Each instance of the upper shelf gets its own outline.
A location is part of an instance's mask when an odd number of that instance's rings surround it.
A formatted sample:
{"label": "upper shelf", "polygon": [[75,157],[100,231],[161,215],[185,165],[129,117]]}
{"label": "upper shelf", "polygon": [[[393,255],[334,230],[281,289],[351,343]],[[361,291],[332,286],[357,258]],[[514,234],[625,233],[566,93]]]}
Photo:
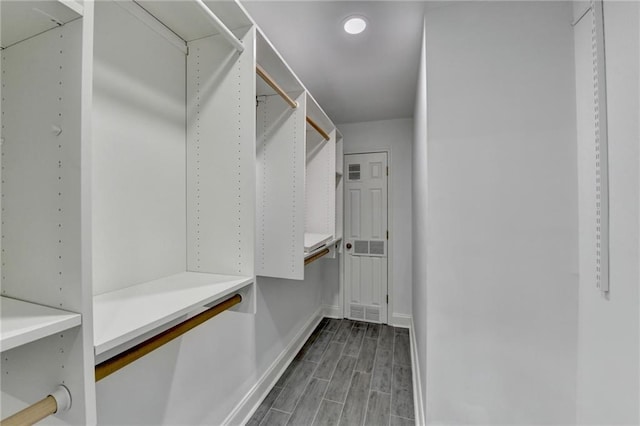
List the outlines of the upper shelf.
{"label": "upper shelf", "polygon": [[[218,34],[219,32],[204,13],[201,7],[194,1],[179,1],[135,0],[135,2],[181,38],[187,42]],[[206,6],[231,30],[235,30],[253,25],[252,21],[241,5],[233,0],[204,0]]]}
{"label": "upper shelf", "polygon": [[[299,93],[305,90],[303,85],[281,56],[259,28],[256,33],[256,61],[277,83],[286,93]],[[275,90],[267,84],[259,77],[256,78],[256,94],[259,96],[268,96],[278,94]]]}
{"label": "upper shelf", "polygon": [[0,308],[1,329],[0,338],[0,350],[5,351],[63,331],[81,325],[81,315],[49,307],[2,296]]}
{"label": "upper shelf", "polygon": [[183,272],[174,275],[100,295],[94,296],[94,338],[95,354],[98,355],[130,341],[197,309],[228,296],[253,282],[252,277],[233,276],[192,272]]}
{"label": "upper shelf", "polygon": [[40,0],[36,1],[14,0],[2,0],[0,4],[2,21],[0,27],[0,46],[4,48],[82,17],[83,7],[79,2],[71,0]]}

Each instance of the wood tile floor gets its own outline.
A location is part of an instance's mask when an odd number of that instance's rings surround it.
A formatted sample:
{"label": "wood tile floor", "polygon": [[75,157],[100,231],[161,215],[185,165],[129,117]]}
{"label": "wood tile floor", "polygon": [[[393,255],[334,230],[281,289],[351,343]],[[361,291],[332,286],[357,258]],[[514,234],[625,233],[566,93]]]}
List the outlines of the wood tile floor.
{"label": "wood tile floor", "polygon": [[251,418],[246,426],[277,426],[284,425],[307,426],[315,425],[368,426],[402,426],[415,424],[409,334],[407,329],[356,321],[324,318]]}

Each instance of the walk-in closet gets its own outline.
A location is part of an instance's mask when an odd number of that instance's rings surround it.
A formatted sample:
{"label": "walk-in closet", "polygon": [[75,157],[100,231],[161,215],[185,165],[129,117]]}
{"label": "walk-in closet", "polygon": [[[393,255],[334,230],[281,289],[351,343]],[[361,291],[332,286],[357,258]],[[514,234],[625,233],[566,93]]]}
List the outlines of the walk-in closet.
{"label": "walk-in closet", "polygon": [[478,1],[167,0],[0,0],[0,426],[41,425],[417,426],[436,425],[640,425],[640,0]]}

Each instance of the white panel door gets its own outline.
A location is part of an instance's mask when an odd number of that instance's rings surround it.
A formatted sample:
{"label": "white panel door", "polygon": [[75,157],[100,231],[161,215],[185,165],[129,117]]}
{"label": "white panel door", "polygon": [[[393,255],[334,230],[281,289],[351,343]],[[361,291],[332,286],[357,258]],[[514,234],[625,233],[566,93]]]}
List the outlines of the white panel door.
{"label": "white panel door", "polygon": [[370,153],[345,155],[345,238],[345,314],[346,318],[376,322],[387,323],[387,210],[387,153]]}

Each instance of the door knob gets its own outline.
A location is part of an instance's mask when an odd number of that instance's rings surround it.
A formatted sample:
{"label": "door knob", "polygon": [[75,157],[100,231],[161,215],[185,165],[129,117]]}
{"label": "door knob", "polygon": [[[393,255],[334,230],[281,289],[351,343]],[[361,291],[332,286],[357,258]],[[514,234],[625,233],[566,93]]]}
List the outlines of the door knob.
{"label": "door knob", "polygon": [[346,246],[347,249],[351,249],[352,248],[352,244],[351,243],[347,243]]}

